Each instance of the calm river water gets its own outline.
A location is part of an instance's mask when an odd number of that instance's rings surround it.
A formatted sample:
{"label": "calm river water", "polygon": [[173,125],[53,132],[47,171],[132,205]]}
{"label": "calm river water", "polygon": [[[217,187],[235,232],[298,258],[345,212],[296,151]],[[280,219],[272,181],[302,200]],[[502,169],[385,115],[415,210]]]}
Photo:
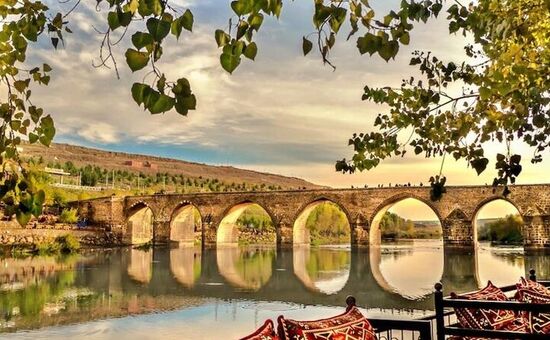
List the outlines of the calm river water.
{"label": "calm river water", "polygon": [[524,254],[522,248],[491,247],[482,243],[476,252],[444,251],[440,241],[416,241],[384,245],[380,247],[355,251],[345,247],[304,248],[283,250],[250,247],[204,250],[197,248],[156,248],[149,251],[130,249],[100,250],[64,258],[44,257],[0,260],[0,338],[19,339],[78,339],[84,337],[91,339],[235,339],[252,331],[267,318],[275,319],[279,314],[298,319],[316,319],[343,312],[346,295],[354,295],[366,314],[372,316],[390,315],[396,318],[409,318],[431,313],[433,302],[431,294],[434,282],[442,281],[445,291],[465,292],[484,286],[489,279],[498,284],[513,284],[531,268],[536,268],[539,278],[550,278],[550,254]]}

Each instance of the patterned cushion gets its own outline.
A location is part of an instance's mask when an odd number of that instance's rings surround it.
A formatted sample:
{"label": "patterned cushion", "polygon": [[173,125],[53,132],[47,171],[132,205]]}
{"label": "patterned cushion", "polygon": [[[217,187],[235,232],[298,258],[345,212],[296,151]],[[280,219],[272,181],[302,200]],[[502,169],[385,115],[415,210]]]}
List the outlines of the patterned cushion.
{"label": "patterned cushion", "polygon": [[[520,283],[516,284],[517,290],[516,297],[518,301],[529,303],[550,303],[550,289],[549,289],[537,282],[521,278]],[[550,334],[550,313],[529,312],[525,311],[522,315],[529,328],[529,333]]]}
{"label": "patterned cushion", "polygon": [[242,340],[278,340],[280,339],[277,335],[275,331],[274,325],[272,321],[268,319],[265,322],[260,328],[253,333],[241,339]]}
{"label": "patterned cushion", "polygon": [[[460,325],[464,328],[478,329],[507,330],[519,331],[523,332],[527,329],[522,319],[516,319],[515,312],[508,310],[478,309],[473,308],[455,308],[455,312]],[[460,295],[451,292],[451,298],[457,299],[478,300],[501,301],[508,301],[507,297],[499,288],[495,286],[489,281],[487,286],[478,292]]]}
{"label": "patterned cushion", "polygon": [[282,316],[278,317],[279,325],[279,332],[280,336],[287,340],[376,340],[374,329],[368,321],[355,306],[344,313],[340,315],[330,318],[313,321],[299,321],[286,319]]}

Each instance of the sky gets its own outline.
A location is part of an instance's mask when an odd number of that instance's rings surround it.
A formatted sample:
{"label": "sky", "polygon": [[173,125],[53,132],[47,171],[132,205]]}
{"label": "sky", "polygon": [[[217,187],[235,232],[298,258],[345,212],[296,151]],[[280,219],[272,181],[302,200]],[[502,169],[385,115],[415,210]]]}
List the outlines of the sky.
{"label": "sky", "polygon": [[[380,183],[426,183],[429,177],[439,172],[441,160],[409,157],[388,160],[373,171],[350,175],[334,172],[335,160],[352,157],[352,149],[346,144],[353,133],[370,131],[376,114],[385,111],[384,107],[361,101],[364,86],[398,86],[403,79],[417,73],[408,63],[412,50],[432,50],[441,60],[463,61],[465,37],[449,36],[444,18],[415,26],[409,47],[401,49],[395,61],[387,63],[378,57],[361,56],[355,46],[355,40],[345,41],[349,26],[344,26],[330,58],[337,70],[323,65],[318,54],[301,55],[301,37],[314,31],[311,21],[313,1],[286,1],[280,19],[267,18],[256,40],[260,49],[255,62],[244,60],[232,76],[219,66],[219,52],[212,33],[218,28],[226,27],[230,14],[229,1],[215,0],[174,1],[181,9],[190,8],[195,16],[194,33],[185,32],[179,41],[169,37],[159,66],[171,79],[187,76],[198,99],[198,109],[183,117],[174,112],[152,116],[137,106],[130,96],[131,83],[142,80],[145,71],[132,74],[125,64],[124,53],[130,42],[128,36],[114,49],[122,79],[117,79],[113,69],[95,68],[102,36],[95,33],[94,28],[105,29],[107,9],[101,6],[98,11],[90,2],[84,3],[68,18],[73,34],[66,34],[66,44],[55,52],[46,39],[40,41],[30,56],[31,62],[48,62],[53,68],[51,85],[33,92],[34,102],[43,106],[54,118],[58,131],[55,141],[112,150],[163,156],[216,165],[227,165],[303,178],[317,184],[336,187],[375,186]],[[443,169],[449,184],[489,184],[495,175],[494,163],[479,177],[465,163],[447,160]],[[546,173],[550,170],[550,161],[534,166],[528,164],[529,151],[521,146],[514,146],[514,151],[526,155],[525,167],[518,183],[548,182]],[[395,6],[399,1],[372,1],[383,11]],[[505,151],[503,145],[490,145],[489,156]],[[46,0],[51,7],[69,9],[71,5]]]}

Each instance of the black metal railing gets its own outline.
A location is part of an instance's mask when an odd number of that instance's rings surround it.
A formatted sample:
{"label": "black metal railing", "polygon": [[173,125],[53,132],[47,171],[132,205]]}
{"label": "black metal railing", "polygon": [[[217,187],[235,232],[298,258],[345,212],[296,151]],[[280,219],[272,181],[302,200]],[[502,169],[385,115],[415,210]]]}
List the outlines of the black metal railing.
{"label": "black metal railing", "polygon": [[[515,301],[498,301],[455,299],[443,296],[443,285],[439,283],[435,285],[435,315],[429,316],[422,319],[432,323],[432,329],[436,329],[436,340],[444,340],[448,336],[471,337],[479,337],[489,339],[523,339],[527,340],[544,339],[548,340],[550,335],[544,334],[532,334],[513,331],[482,329],[473,329],[461,328],[456,320],[454,309],[459,308],[489,309],[498,310],[510,310],[516,312],[537,312],[550,313],[550,304],[526,303]],[[499,288],[505,293],[509,293],[516,290],[516,285],[510,285]],[[530,279],[536,282],[536,275],[534,270],[530,270]],[[550,287],[550,281],[539,281],[543,286]]]}
{"label": "black metal railing", "polygon": [[374,328],[378,340],[431,340],[432,336],[431,325],[430,321],[422,320],[402,320],[378,318],[369,318],[368,320]]}
{"label": "black metal railing", "polygon": [[[368,320],[373,327],[378,340],[432,340],[432,326],[430,320],[407,320],[383,318],[368,318]],[[347,310],[348,310],[356,305],[356,300],[353,296],[349,296],[346,298]]]}

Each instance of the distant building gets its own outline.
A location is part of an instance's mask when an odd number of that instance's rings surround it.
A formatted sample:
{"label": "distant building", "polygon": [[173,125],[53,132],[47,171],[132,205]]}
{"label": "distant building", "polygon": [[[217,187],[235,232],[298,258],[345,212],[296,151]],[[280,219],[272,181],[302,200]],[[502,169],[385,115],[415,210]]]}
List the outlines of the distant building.
{"label": "distant building", "polygon": [[124,166],[125,165],[135,168],[147,168],[155,170],[158,169],[158,165],[154,163],[152,163],[148,161],[143,162],[134,160],[128,160],[124,162]]}
{"label": "distant building", "polygon": [[144,167],[156,170],[157,168],[158,170],[158,166],[157,164],[146,161],[144,164]]}
{"label": "distant building", "polygon": [[125,165],[132,167],[139,168],[143,167],[143,163],[140,161],[132,160],[128,160],[124,162],[124,166]]}
{"label": "distant building", "polygon": [[47,173],[51,175],[52,175],[52,177],[56,178],[58,183],[63,184],[63,180],[67,175],[67,177],[71,175],[70,173],[64,171],[63,169],[53,168],[52,168],[47,167],[43,170]]}

